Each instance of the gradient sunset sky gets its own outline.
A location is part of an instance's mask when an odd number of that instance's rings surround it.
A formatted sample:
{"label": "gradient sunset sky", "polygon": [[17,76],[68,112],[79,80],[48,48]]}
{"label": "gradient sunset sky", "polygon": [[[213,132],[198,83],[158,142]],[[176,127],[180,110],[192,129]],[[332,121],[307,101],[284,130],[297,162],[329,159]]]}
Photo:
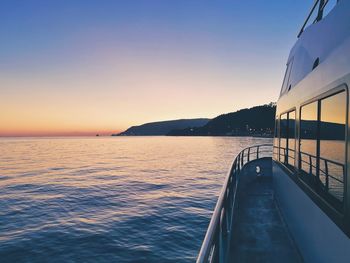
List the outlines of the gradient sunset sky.
{"label": "gradient sunset sky", "polygon": [[173,0],[80,0],[24,1],[2,0],[0,6],[0,136],[69,135],[109,134],[120,131],[130,126],[152,121],[186,118],[210,117],[244,108],[277,100],[289,51],[296,39],[297,34],[312,4],[313,0],[253,1]]}

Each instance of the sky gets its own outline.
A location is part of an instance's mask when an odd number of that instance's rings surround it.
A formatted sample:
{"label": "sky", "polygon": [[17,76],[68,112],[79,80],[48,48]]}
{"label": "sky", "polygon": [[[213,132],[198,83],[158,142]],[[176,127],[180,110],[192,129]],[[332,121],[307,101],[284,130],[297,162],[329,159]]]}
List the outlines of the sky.
{"label": "sky", "polygon": [[313,0],[293,0],[275,1],[253,0],[249,1],[201,0],[65,0],[37,1],[1,0],[0,8],[0,136],[36,136],[108,134],[121,131],[131,126],[153,121],[187,118],[212,117],[244,108],[277,101],[289,52],[296,40],[296,36],[312,4]]}

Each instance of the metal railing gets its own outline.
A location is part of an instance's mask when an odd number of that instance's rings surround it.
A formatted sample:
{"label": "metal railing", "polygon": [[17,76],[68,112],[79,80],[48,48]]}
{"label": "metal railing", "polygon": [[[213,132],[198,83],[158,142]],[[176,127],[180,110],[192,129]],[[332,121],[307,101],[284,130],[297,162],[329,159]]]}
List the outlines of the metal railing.
{"label": "metal railing", "polygon": [[[344,181],[334,176],[329,173],[329,164],[331,164],[337,166],[342,172],[341,171],[342,176],[344,176],[345,170],[345,165],[341,163],[331,160],[320,157],[319,156],[320,164],[323,163],[325,168],[321,170],[321,165],[319,168],[320,176],[322,172],[322,175],[326,177],[326,182],[329,181],[329,177],[330,178],[343,184],[345,182]],[[313,169],[317,170],[316,169],[316,165],[313,165],[312,159],[316,160],[318,158],[317,157],[308,153],[302,152],[300,152],[300,162],[309,165],[309,174],[313,175]],[[302,156],[307,156],[306,160],[303,159]]]}
{"label": "metal railing", "polygon": [[[287,149],[283,147],[277,147],[275,146],[273,147],[279,149],[280,162],[294,166],[304,173],[315,176],[324,177],[324,190],[329,193],[330,187],[330,181],[334,181],[340,184],[342,188],[344,184],[344,180],[339,178],[340,175],[344,179],[345,171],[345,165],[342,163],[322,157],[317,158],[317,156],[304,152],[299,152],[299,165],[297,166],[293,163],[289,163],[289,159],[295,160],[295,155],[296,151],[293,149]],[[338,175],[334,174],[336,170],[340,172]],[[332,165],[333,169],[330,168]],[[318,166],[317,161],[319,161]],[[336,169],[333,168],[336,167]]]}
{"label": "metal railing", "polygon": [[245,164],[251,161],[265,157],[272,157],[272,144],[263,144],[246,148],[239,153],[232,163],[231,168],[225,179],[220,195],[217,202],[208,228],[198,256],[197,263],[227,262],[229,253],[233,226],[233,221],[236,196],[239,180],[239,175]]}
{"label": "metal railing", "polygon": [[[342,202],[343,196],[344,181],[345,171],[345,165],[341,163],[331,160],[320,157],[318,158],[314,155],[304,152],[300,152],[299,163],[300,171],[312,176],[315,176],[319,178],[318,182],[322,184],[323,188],[323,191],[337,198]],[[337,189],[333,189],[336,185],[341,191],[336,194],[330,192],[331,188],[333,191]],[[319,179],[324,178],[324,182]],[[303,168],[303,165],[305,165],[306,169]],[[317,158],[319,162],[317,165]],[[330,168],[331,165],[333,169]]]}
{"label": "metal railing", "polygon": [[[329,1],[330,0],[315,0],[313,5],[304,23],[297,36],[299,38],[302,34],[303,33],[306,26],[307,26],[310,19],[314,13],[317,6],[317,14],[313,22],[311,23],[315,23],[319,21],[323,18],[323,12]],[[337,0],[337,4],[338,2],[340,0]]]}
{"label": "metal railing", "polygon": [[[290,148],[278,147],[274,146],[274,149],[277,148],[277,153],[278,151],[279,156],[283,158],[283,160],[280,159],[280,161],[294,166],[294,165],[292,162],[291,164],[289,159],[292,159],[294,163],[295,159],[295,155],[296,151],[294,149]],[[283,154],[282,152],[283,150]]]}

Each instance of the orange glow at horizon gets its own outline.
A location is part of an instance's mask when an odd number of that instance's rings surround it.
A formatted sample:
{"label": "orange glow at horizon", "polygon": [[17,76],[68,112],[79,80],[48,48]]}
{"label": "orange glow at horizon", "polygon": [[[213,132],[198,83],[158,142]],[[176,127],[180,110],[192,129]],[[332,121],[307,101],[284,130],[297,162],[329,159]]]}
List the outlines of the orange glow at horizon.
{"label": "orange glow at horizon", "polygon": [[[151,66],[140,58],[136,64],[130,62],[125,59],[122,67],[112,61],[121,61],[116,58],[105,58],[101,61],[95,59],[94,66],[75,65],[79,69],[69,68],[60,75],[55,72],[32,72],[0,74],[0,85],[7,88],[2,93],[0,109],[0,136],[88,135],[117,133],[124,130],[131,126],[156,121],[186,118],[214,117],[220,114],[272,101],[277,92],[273,89],[266,90],[263,96],[258,97],[253,87],[257,86],[261,80],[244,78],[240,81],[239,77],[229,69],[221,72],[215,65],[199,65],[195,63],[186,63],[158,61]],[[263,77],[267,83],[273,83],[276,79],[268,75]],[[98,69],[102,66],[110,70]],[[216,91],[219,86],[221,91]]]}
{"label": "orange glow at horizon", "polygon": [[[88,135],[117,133],[133,126],[149,122],[189,118],[213,118],[221,114],[235,111],[244,108],[276,101],[283,75],[285,59],[288,50],[285,43],[266,51],[263,45],[253,45],[262,36],[250,33],[251,28],[240,38],[236,38],[242,30],[227,24],[227,31],[211,30],[216,28],[216,19],[209,21],[208,30],[204,30],[201,19],[192,20],[193,28],[189,31],[186,23],[180,23],[179,28],[173,27],[172,21],[161,23],[155,29],[151,17],[144,18],[148,26],[141,27],[137,20],[129,20],[121,25],[111,27],[106,21],[98,19],[91,26],[71,27],[62,27],[60,32],[53,31],[50,39],[39,31],[34,31],[30,44],[25,45],[27,35],[18,34],[19,38],[17,45],[5,46],[9,51],[0,73],[0,136]],[[64,21],[60,15],[56,21],[60,26]],[[39,18],[37,28],[45,25]],[[192,11],[187,18],[193,18]],[[60,39],[54,33],[60,34]]]}
{"label": "orange glow at horizon", "polygon": [[0,136],[88,135],[117,133],[135,125],[158,121],[197,118],[213,118],[219,115],[245,108],[277,101],[289,52],[296,40],[296,33],[312,1],[278,1],[266,3],[262,1],[238,1],[183,1],[138,1],[134,3],[130,1],[50,1],[43,3],[34,1],[20,5],[14,1],[3,3],[0,13],[0,59]]}

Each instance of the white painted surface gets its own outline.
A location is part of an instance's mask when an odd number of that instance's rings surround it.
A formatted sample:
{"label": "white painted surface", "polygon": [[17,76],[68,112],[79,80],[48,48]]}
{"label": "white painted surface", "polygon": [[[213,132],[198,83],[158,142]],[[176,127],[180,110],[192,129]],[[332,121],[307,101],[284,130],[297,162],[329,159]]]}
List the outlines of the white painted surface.
{"label": "white painted surface", "polygon": [[277,164],[273,162],[273,182],[277,200],[284,219],[293,238],[305,262],[316,263],[329,263],[333,262],[342,263],[350,263],[350,240],[338,227],[297,185]]}
{"label": "white painted surface", "polygon": [[[350,0],[340,0],[336,6],[327,16],[317,23],[307,27],[292,49],[288,61],[293,60],[293,66],[290,78],[291,90],[282,94],[277,103],[277,114],[295,108],[297,119],[297,128],[299,124],[299,109],[301,104],[339,86],[344,87],[350,84]],[[328,262],[350,263],[350,239],[343,232],[316,204],[277,164],[273,164],[273,180],[277,199],[280,205],[281,211],[291,233],[303,257],[305,262],[319,263]],[[312,71],[314,62],[318,57],[321,63]],[[349,167],[350,156],[348,154],[347,161]],[[348,153],[350,145],[348,141]],[[297,131],[297,140],[299,135]]]}
{"label": "white painted surface", "polygon": [[[311,86],[307,85],[308,89],[318,89],[345,75],[350,72],[350,0],[341,0],[328,15],[318,22],[307,27],[295,44],[290,53],[288,60],[289,62],[293,57],[293,66],[288,85],[291,85],[292,89],[300,87],[305,87],[305,82],[311,82],[306,78],[316,79],[322,83],[322,85],[317,85],[313,81]],[[314,62],[319,57],[320,64],[316,69],[312,70]]]}

